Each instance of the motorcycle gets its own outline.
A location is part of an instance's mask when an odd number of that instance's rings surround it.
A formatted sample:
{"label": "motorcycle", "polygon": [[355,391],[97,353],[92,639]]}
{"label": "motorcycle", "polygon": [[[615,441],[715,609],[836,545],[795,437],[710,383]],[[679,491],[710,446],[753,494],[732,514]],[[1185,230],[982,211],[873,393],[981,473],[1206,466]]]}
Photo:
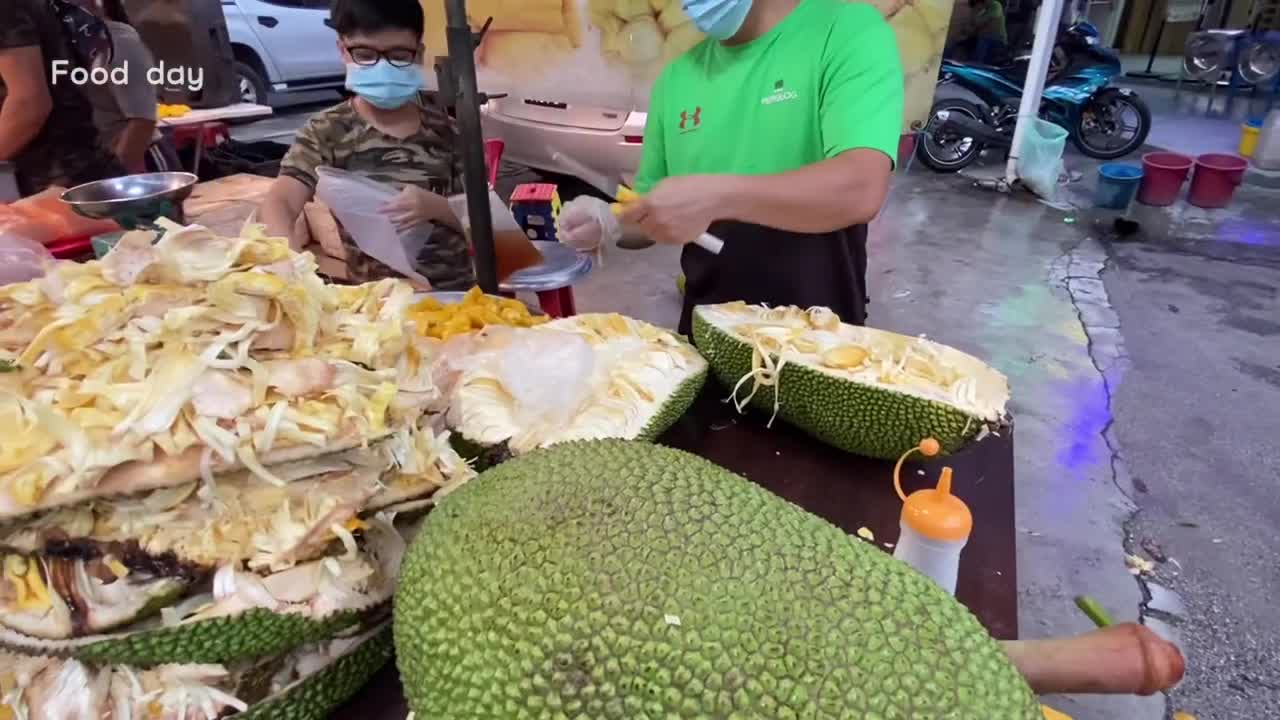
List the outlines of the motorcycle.
{"label": "motorcycle", "polygon": [[[1142,146],[1151,130],[1151,112],[1143,100],[1133,90],[1108,86],[1112,78],[1122,71],[1118,53],[1100,46],[1097,28],[1086,22],[1075,23],[1064,32],[1055,47],[1038,116],[1067,130],[1073,143],[1087,156],[1102,159],[1122,158]],[[943,59],[937,87],[957,86],[977,96],[981,103],[958,97],[948,97],[935,101],[916,153],[921,162],[937,172],[955,172],[975,162],[985,149],[1010,149],[1030,57],[1024,55],[1001,67]]]}

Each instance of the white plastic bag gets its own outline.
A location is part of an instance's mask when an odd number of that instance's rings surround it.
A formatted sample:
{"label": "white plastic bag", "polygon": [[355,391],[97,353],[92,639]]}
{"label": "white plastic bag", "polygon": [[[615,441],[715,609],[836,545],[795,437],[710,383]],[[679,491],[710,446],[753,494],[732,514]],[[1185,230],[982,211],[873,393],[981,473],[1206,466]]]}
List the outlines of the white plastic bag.
{"label": "white plastic bag", "polygon": [[399,195],[399,190],[356,174],[333,168],[321,167],[318,171],[316,198],[328,206],[361,251],[407,277],[430,286],[430,281],[418,272],[417,258],[433,232],[434,225],[426,222],[399,234],[390,219],[380,211],[382,207]]}
{"label": "white plastic bag", "polygon": [[57,261],[49,250],[37,241],[25,236],[18,228],[6,229],[0,226],[0,285],[23,282],[44,276],[48,268]]}
{"label": "white plastic bag", "polygon": [[581,335],[544,329],[532,330],[495,325],[480,332],[468,349],[469,354],[456,360],[468,370],[477,370],[496,379],[513,399],[512,419],[519,428],[559,427],[569,423],[580,413],[592,396],[595,385],[592,380],[596,375],[596,356],[591,346]]}
{"label": "white plastic bag", "polygon": [[1021,182],[1037,195],[1050,203],[1055,201],[1068,132],[1060,126],[1037,118],[1028,129],[1019,152],[1016,169]]}

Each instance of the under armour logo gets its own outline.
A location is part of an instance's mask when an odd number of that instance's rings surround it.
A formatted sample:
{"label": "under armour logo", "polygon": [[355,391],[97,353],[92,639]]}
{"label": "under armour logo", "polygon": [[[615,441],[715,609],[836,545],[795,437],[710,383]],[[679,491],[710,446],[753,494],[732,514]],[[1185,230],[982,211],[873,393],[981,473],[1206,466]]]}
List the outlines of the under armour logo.
{"label": "under armour logo", "polygon": [[696,107],[691,117],[687,110],[680,113],[680,118],[679,129],[684,130],[689,129],[689,122],[692,121],[693,128],[696,128],[700,126],[701,107]]}

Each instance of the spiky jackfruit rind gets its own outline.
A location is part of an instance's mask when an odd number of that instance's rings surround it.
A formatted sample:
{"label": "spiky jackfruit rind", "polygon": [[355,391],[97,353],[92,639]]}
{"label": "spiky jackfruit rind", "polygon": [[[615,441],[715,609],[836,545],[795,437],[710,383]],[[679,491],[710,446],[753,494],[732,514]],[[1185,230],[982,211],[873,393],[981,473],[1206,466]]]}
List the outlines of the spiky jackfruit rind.
{"label": "spiky jackfruit rind", "polygon": [[263,609],[254,609],[237,616],[211,619],[190,624],[141,632],[86,645],[74,654],[79,660],[100,664],[117,664],[145,667],[170,663],[223,663],[282,654],[303,645],[323,640],[360,622],[362,613],[354,611],[344,612],[319,620],[293,614],[279,614]]}
{"label": "spiky jackfruit rind", "polygon": [[411,711],[434,720],[488,717],[584,716],[589,717],[946,717],[958,720],[1039,720],[1036,698],[1009,659],[968,610],[929,579],[868,544],[732,473],[685,452],[639,442],[597,441],[565,444],[527,454],[487,472],[445,500],[429,517],[405,558],[394,618],[397,661]]}
{"label": "spiky jackfruit rind", "polygon": [[[782,368],[777,386],[760,386],[749,406],[766,413],[772,413],[776,393],[780,394],[777,417],[824,443],[853,454],[880,459],[895,459],[930,436],[939,441],[943,454],[953,453],[977,437],[983,427],[994,428],[982,419],[949,405],[833,376],[797,362],[789,362]],[[708,322],[696,307],[691,321],[695,345],[707,360],[719,382],[727,388],[733,388],[752,371],[753,346]],[[749,387],[738,391],[744,398]]]}
{"label": "spiky jackfruit rind", "polygon": [[663,406],[646,427],[635,439],[647,442],[654,442],[668,430],[692,407],[705,385],[709,371],[704,370],[685,381],[670,395]]}
{"label": "spiky jackfruit rind", "polygon": [[326,720],[336,708],[356,695],[392,658],[394,650],[391,630],[389,626],[320,671],[264,701],[256,703],[244,712],[230,716],[229,720]]}
{"label": "spiky jackfruit rind", "polygon": [[10,633],[0,636],[0,644],[25,653],[72,658],[94,664],[119,664],[145,668],[165,664],[219,664],[283,654],[309,643],[321,641],[387,611],[387,604],[383,603],[370,609],[339,612],[323,619],[313,619],[297,614],[277,613],[264,609],[254,609],[238,615],[211,619],[180,625],[66,642],[47,642]]}

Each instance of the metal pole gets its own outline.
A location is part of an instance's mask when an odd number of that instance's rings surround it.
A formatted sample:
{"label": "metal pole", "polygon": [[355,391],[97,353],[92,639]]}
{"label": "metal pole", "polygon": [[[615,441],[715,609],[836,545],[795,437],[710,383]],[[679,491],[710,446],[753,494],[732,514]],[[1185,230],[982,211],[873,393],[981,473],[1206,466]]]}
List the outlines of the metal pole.
{"label": "metal pole", "polygon": [[474,55],[476,48],[475,39],[467,18],[465,0],[446,0],[448,50],[450,67],[453,73],[457,91],[456,114],[459,127],[465,189],[470,220],[470,235],[478,284],[484,292],[494,294],[498,292],[495,251],[480,111],[480,103]]}
{"label": "metal pole", "polygon": [[1018,178],[1016,168],[1022,143],[1026,134],[1028,124],[1037,119],[1049,64],[1057,38],[1058,22],[1062,7],[1062,0],[1044,0],[1039,9],[1033,45],[1011,147],[1006,168],[1006,179],[1010,184]]}

